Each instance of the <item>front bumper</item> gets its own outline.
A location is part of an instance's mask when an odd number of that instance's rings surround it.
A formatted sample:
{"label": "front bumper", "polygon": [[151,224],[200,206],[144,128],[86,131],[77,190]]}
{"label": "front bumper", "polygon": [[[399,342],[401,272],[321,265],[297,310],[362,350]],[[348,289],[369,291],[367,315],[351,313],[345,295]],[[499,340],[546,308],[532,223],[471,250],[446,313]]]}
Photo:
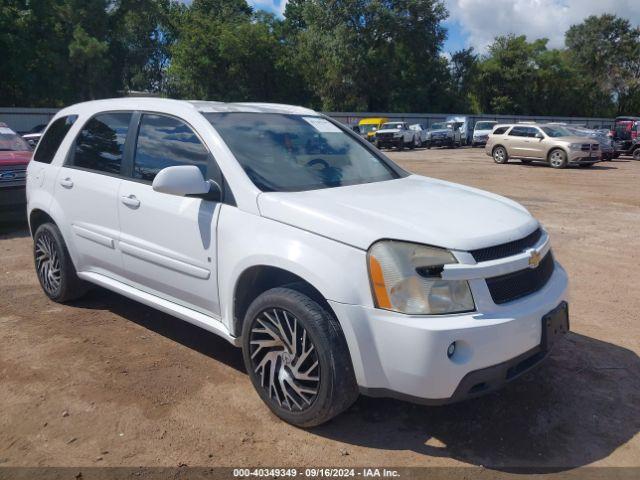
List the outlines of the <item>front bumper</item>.
{"label": "front bumper", "polygon": [[[543,338],[542,318],[567,299],[568,280],[566,272],[556,263],[554,274],[542,289],[524,298],[500,306],[488,301],[476,301],[478,312],[440,316],[424,316],[406,315],[374,308],[330,302],[343,328],[350,351],[359,387],[365,395],[394,397],[427,404],[442,404],[458,401],[493,390],[523,373],[543,359],[546,353],[539,355]],[[485,298],[488,294],[485,280],[477,279],[469,282],[475,298]],[[447,355],[447,347],[456,341],[456,351],[450,359]],[[473,391],[474,386],[484,382],[488,387]],[[515,367],[519,374],[507,376],[506,372]]]}
{"label": "front bumper", "polygon": [[26,213],[26,196],[25,185],[20,186],[4,187],[0,188],[0,219],[5,220],[21,219],[25,217]]}
{"label": "front bumper", "polygon": [[384,148],[399,147],[404,145],[404,140],[402,136],[397,138],[379,138],[375,140],[375,143],[378,148]]}
{"label": "front bumper", "polygon": [[601,154],[600,150],[596,151],[589,152],[583,151],[569,151],[568,162],[571,165],[575,165],[591,163],[596,163],[601,161]]}
{"label": "front bumper", "polygon": [[439,146],[452,145],[453,143],[453,139],[449,137],[438,137],[434,138],[427,139],[427,143],[431,146]]}

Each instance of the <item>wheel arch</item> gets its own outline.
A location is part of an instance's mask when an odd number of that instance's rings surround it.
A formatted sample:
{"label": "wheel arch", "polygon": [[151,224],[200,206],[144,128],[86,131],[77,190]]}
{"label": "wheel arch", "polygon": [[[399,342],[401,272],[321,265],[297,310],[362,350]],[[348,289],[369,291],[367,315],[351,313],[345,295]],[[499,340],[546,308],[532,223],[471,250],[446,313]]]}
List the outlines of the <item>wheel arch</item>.
{"label": "wheel arch", "polygon": [[33,208],[29,214],[28,220],[31,236],[34,237],[35,233],[40,226],[45,223],[52,223],[57,226],[57,222],[46,212],[39,208]]}
{"label": "wheel arch", "polygon": [[566,156],[568,161],[569,155],[569,153],[564,147],[560,146],[555,146],[551,148],[550,148],[548,152],[547,151],[546,159],[549,163],[551,154],[555,151],[558,150],[562,151]]}
{"label": "wheel arch", "polygon": [[307,295],[319,304],[329,313],[337,318],[335,313],[325,297],[310,281],[287,269],[266,264],[259,264],[247,268],[238,276],[233,289],[232,326],[231,334],[238,337],[241,335],[246,313],[250,305],[259,295],[272,288],[288,286]]}

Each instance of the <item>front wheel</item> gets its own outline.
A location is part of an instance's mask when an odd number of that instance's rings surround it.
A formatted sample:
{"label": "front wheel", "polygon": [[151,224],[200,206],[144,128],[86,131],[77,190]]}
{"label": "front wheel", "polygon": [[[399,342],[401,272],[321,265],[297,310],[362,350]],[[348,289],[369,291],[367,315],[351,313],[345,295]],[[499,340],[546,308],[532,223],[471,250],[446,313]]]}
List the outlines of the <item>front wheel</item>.
{"label": "front wheel", "polygon": [[563,150],[559,149],[554,149],[556,150],[551,151],[549,155],[549,164],[554,168],[560,169],[566,167],[567,163],[567,154]]}
{"label": "front wheel", "polygon": [[34,260],[38,279],[43,290],[50,299],[60,303],[76,299],[84,295],[88,289],[88,285],[78,278],[76,271],[62,236],[57,226],[52,223],[44,223],[38,227],[34,235]]}
{"label": "front wheel", "polygon": [[348,408],[358,396],[358,390],[348,349],[340,325],[332,314],[303,292],[304,288],[299,288],[277,287],[264,293],[254,300],[246,314],[243,330],[243,354],[245,367],[259,396],[276,415],[287,422],[300,427],[312,427],[326,422]]}
{"label": "front wheel", "polygon": [[501,146],[494,148],[492,155],[495,162],[496,163],[500,164],[504,164],[508,162],[508,156],[507,152],[505,148]]}
{"label": "front wheel", "polygon": [[634,160],[640,160],[640,148],[638,148],[634,150],[632,155]]}

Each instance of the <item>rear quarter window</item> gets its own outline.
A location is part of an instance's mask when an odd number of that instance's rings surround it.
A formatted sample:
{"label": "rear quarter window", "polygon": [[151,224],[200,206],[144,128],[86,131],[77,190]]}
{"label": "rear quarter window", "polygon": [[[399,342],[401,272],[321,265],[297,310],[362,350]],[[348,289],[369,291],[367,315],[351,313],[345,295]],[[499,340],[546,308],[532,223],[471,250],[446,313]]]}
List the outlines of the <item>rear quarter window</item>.
{"label": "rear quarter window", "polygon": [[500,135],[506,133],[506,131],[510,128],[508,127],[500,127],[493,130],[492,134],[495,135]]}
{"label": "rear quarter window", "polygon": [[51,163],[62,142],[72,126],[78,118],[77,115],[70,115],[57,118],[46,131],[39,143],[34,155],[33,160],[39,162],[49,164]]}

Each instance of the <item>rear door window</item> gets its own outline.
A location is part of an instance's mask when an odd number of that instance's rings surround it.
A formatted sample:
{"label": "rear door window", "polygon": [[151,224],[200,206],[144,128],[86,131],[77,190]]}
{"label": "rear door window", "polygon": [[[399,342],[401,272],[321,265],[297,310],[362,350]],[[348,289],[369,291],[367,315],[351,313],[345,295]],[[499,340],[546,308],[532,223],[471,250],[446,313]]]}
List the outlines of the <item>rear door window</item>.
{"label": "rear door window", "polygon": [[84,126],[76,139],[73,155],[70,162],[73,166],[111,174],[120,174],[124,155],[125,144],[132,115],[130,111],[99,114],[90,119]]}
{"label": "rear door window", "polygon": [[493,132],[494,135],[501,135],[505,133],[510,128],[508,127],[498,127],[500,128],[496,128]]}
{"label": "rear door window", "polygon": [[509,136],[526,137],[527,135],[527,129],[524,127],[512,127],[514,128],[510,131]]}
{"label": "rear door window", "polygon": [[198,167],[206,178],[210,154],[199,138],[187,124],[176,118],[164,115],[144,114],[141,119],[134,160],[133,167],[133,178],[151,182],[160,170],[171,166],[194,165]]}
{"label": "rear door window", "polygon": [[50,164],[65,137],[77,119],[77,115],[70,115],[61,117],[55,120],[47,130],[40,141],[34,155],[33,160],[42,163]]}

